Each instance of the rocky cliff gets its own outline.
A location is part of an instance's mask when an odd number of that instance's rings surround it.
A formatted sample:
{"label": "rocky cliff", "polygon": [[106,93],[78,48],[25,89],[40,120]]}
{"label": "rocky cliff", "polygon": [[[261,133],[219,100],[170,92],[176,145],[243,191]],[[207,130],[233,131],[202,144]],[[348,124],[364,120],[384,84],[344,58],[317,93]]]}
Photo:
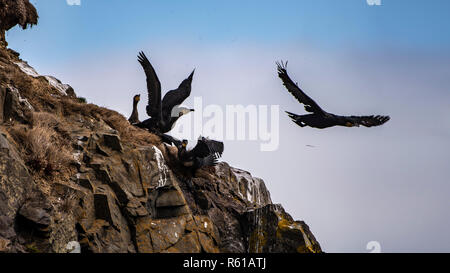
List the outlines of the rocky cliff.
{"label": "rocky cliff", "polygon": [[117,112],[87,103],[76,95],[71,87],[50,76],[41,76],[12,50],[6,48],[6,43],[1,43],[0,48],[0,252],[70,252],[72,246],[80,246],[81,252],[110,253],[158,253],[165,252],[212,253],[223,252],[242,253],[281,252],[321,252],[320,246],[304,222],[295,220],[279,205],[273,204],[263,180],[253,177],[247,172],[222,163],[217,166],[198,170],[193,176],[178,165],[176,148],[164,145],[157,136],[132,126]]}

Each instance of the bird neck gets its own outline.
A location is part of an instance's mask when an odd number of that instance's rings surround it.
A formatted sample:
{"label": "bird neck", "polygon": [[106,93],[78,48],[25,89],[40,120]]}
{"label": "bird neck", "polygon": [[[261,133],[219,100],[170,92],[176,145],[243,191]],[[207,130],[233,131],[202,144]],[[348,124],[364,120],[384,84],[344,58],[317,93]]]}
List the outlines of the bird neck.
{"label": "bird neck", "polygon": [[133,103],[133,109],[132,113],[135,114],[137,114],[138,111],[137,110],[138,101],[134,100]]}
{"label": "bird neck", "polygon": [[180,117],[171,117],[169,122],[171,126],[174,125],[179,118]]}
{"label": "bird neck", "polygon": [[186,153],[186,148],[182,146],[178,149],[178,157],[181,161],[183,159]]}

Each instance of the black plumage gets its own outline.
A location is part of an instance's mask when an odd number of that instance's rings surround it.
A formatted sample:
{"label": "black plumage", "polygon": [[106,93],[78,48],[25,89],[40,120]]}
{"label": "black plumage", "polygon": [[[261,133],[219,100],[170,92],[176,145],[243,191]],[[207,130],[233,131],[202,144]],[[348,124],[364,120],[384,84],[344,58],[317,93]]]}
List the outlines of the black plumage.
{"label": "black plumage", "polygon": [[224,151],[224,144],[221,142],[202,137],[198,141],[196,146],[192,150],[188,151],[186,150],[188,142],[187,140],[183,140],[181,144],[178,148],[178,157],[183,166],[188,167],[195,171],[195,170],[204,166],[215,166],[218,162],[218,160],[222,155]]}
{"label": "black plumage", "polygon": [[[193,111],[194,110],[181,107],[178,107],[182,102],[190,96],[192,80],[193,80],[194,70],[190,75],[190,76],[181,83],[177,89],[169,91],[161,101],[161,84],[153,67],[144,53],[140,52],[138,57],[138,61],[142,66],[146,75],[148,94],[148,104],[146,107],[146,111],[150,118],[135,125],[141,128],[145,128],[155,133],[163,134],[169,132],[173,127],[176,121],[183,115]],[[174,117],[172,111],[179,108],[179,112]]]}
{"label": "black plumage", "polygon": [[310,127],[322,129],[336,126],[357,127],[361,126],[369,127],[378,126],[383,124],[390,120],[389,116],[374,115],[366,116],[341,116],[329,113],[323,110],[316,102],[303,92],[297,84],[293,82],[287,73],[287,63],[280,62],[282,63],[277,63],[278,69],[278,74],[287,90],[301,103],[305,105],[305,110],[313,114],[305,115],[298,115],[290,112],[286,112],[291,119],[297,124],[302,127],[308,126]]}
{"label": "black plumage", "polygon": [[140,95],[135,95],[133,98],[133,108],[132,113],[129,119],[128,120],[131,124],[135,124],[140,123],[139,116],[137,108],[138,104],[140,100]]}

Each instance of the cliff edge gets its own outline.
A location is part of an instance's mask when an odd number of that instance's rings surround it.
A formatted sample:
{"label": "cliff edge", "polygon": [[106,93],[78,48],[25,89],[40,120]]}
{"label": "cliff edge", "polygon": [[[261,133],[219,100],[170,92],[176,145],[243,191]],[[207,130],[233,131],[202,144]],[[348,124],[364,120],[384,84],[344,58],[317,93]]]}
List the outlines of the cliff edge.
{"label": "cliff edge", "polygon": [[[17,24],[23,27],[37,23],[37,13],[28,1],[2,1],[0,3],[0,102],[0,252],[71,252],[79,246],[80,252],[111,253],[159,253],[163,252],[206,253],[228,252],[236,253],[289,252],[321,252],[320,246],[304,222],[295,220],[279,205],[273,204],[263,180],[253,177],[247,172],[222,163],[217,166],[198,170],[194,177],[187,175],[177,163],[176,148],[165,146],[157,136],[130,125],[125,117],[114,111],[91,104],[77,97],[73,88],[53,77],[40,75],[20,57],[18,53],[5,47],[4,31]],[[17,3],[13,7],[7,3]]]}

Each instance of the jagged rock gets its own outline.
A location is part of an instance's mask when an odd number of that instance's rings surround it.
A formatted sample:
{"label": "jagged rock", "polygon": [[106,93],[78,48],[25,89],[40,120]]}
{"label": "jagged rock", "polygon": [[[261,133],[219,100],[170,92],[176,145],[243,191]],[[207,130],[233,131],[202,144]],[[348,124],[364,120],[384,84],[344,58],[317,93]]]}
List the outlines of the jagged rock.
{"label": "jagged rock", "polygon": [[0,253],[7,253],[11,251],[11,241],[7,239],[3,238],[0,237]]}
{"label": "jagged rock", "polygon": [[67,96],[72,98],[76,98],[76,95],[74,90],[70,85],[66,84],[64,84],[59,80],[52,76],[41,76],[34,68],[30,66],[27,62],[21,60],[14,63],[19,67],[21,71],[34,78],[42,78],[46,80],[55,90],[59,92],[60,95]]}
{"label": "jagged rock", "polygon": [[66,84],[64,84],[59,80],[52,76],[44,76],[44,77],[49,83],[52,86],[62,94],[73,98],[76,98],[76,95],[74,90],[70,85]]}
{"label": "jagged rock", "polygon": [[120,140],[120,137],[116,135],[106,134],[103,135],[104,139],[104,142],[106,146],[113,150],[120,152],[123,150]]}
{"label": "jagged rock", "polygon": [[250,211],[246,213],[248,231],[246,231],[248,240],[248,252],[253,253],[284,253],[289,252],[294,253],[296,252],[305,253],[309,252],[314,253],[321,252],[321,247],[314,237],[305,223],[300,221],[294,221],[290,215],[285,212],[281,205],[267,205],[267,206]]}
{"label": "jagged rock", "polygon": [[7,43],[5,37],[5,31],[0,29],[0,47],[6,47],[7,45]]}
{"label": "jagged rock", "polygon": [[[199,253],[203,251],[211,253],[215,253],[219,251],[212,229],[200,228],[196,221],[189,215],[185,215],[181,217],[166,219],[155,219],[143,218],[139,220],[137,225],[136,242],[139,252],[148,253],[158,252],[173,253]],[[200,220],[196,220],[201,224],[206,225]],[[212,226],[211,222],[208,223]]]}
{"label": "jagged rock", "polygon": [[156,200],[156,206],[157,208],[168,207],[173,207],[184,206],[186,205],[186,201],[185,201],[183,196],[182,193],[174,189],[170,189],[163,191],[162,192],[160,188],[160,192]]}
{"label": "jagged rock", "polygon": [[96,143],[95,146],[95,150],[97,154],[107,157],[111,156],[105,151],[104,150],[100,145]]}
{"label": "jagged rock", "polygon": [[3,119],[3,120],[7,121],[11,119],[17,120],[22,123],[26,123],[28,119],[26,115],[34,111],[33,106],[29,103],[27,99],[22,98],[19,91],[14,86],[9,85],[9,86],[5,88],[4,95]]}
{"label": "jagged rock", "polygon": [[121,232],[111,227],[109,223],[103,220],[99,219],[94,222],[94,224],[86,232],[81,234],[81,240],[79,241],[81,246],[81,252],[108,253],[134,253],[135,249],[131,242],[129,237],[129,233],[125,232]]}
{"label": "jagged rock", "polygon": [[107,222],[111,225],[113,224],[111,212],[109,204],[108,196],[109,195],[100,193],[101,194],[94,194],[94,198],[95,214],[96,218],[99,219],[103,220]]}
{"label": "jagged rock", "polygon": [[11,218],[4,215],[3,215],[1,216],[0,217],[0,237],[3,237],[5,240],[8,239],[8,241],[14,238],[16,235],[14,228],[14,219]]}
{"label": "jagged rock", "polygon": [[182,216],[190,213],[189,207],[187,205],[183,195],[181,191],[177,186],[173,185],[174,186],[166,186],[160,187],[153,189],[148,189],[148,198],[147,207],[151,215],[155,218],[169,218]]}
{"label": "jagged rock", "polygon": [[[84,171],[71,178],[71,182],[60,185],[55,184],[53,195],[63,198],[70,192],[74,192],[78,199],[71,220],[58,225],[77,232],[77,238],[70,233],[65,237],[60,233],[52,244],[53,251],[63,251],[62,241],[78,239],[82,247],[82,252],[204,252],[228,252],[239,253],[264,251],[283,252],[299,251],[303,252],[320,251],[320,247],[304,223],[294,221],[281,212],[281,208],[273,207],[268,190],[261,179],[254,178],[247,172],[231,167],[224,162],[213,168],[206,168],[198,171],[195,178],[186,178],[169,167],[161,149],[155,146],[135,147],[128,145],[123,146],[120,153],[111,152],[109,158],[97,153],[97,144],[115,151],[110,146],[105,144],[104,132],[93,132],[88,139],[86,132],[71,130],[82,135],[70,137],[75,140],[83,138],[84,142],[79,143],[85,152],[79,169]],[[256,231],[263,229],[267,230],[264,244],[257,240]],[[265,221],[262,227],[259,221],[252,221],[255,214]],[[14,230],[10,230],[8,240],[15,237]],[[288,219],[282,222],[278,217]],[[56,219],[54,214],[49,216]]]}
{"label": "jagged rock", "polygon": [[108,184],[112,183],[112,180],[107,167],[105,165],[104,167],[102,163],[99,163],[98,162],[91,164],[91,165],[95,171],[96,177],[99,180],[104,183]]}
{"label": "jagged rock", "polygon": [[95,190],[94,189],[94,187],[90,179],[89,174],[85,174],[87,173],[83,174],[77,174],[76,181],[79,185],[91,191]]}
{"label": "jagged rock", "polygon": [[0,136],[0,212],[0,218],[3,218],[3,223],[7,221],[7,219],[13,219],[21,205],[25,200],[28,193],[32,191],[33,185],[32,187],[33,182],[24,163],[22,161],[15,150],[6,138],[3,133]]}
{"label": "jagged rock", "polygon": [[[4,111],[6,95],[7,94],[6,87],[0,85],[0,123],[3,123],[5,120],[4,115],[5,109]],[[1,40],[0,42],[1,44]]]}
{"label": "jagged rock", "polygon": [[35,202],[37,201],[33,202],[28,202],[23,205],[20,209],[18,213],[18,214],[26,219],[35,225],[40,229],[44,229],[48,227],[51,223],[51,218],[49,213],[50,207],[48,204],[43,204],[40,202]]}
{"label": "jagged rock", "polygon": [[133,199],[129,201],[126,207],[127,213],[128,211],[129,216],[137,218],[138,217],[143,217],[149,215],[149,213],[147,209],[136,199]]}
{"label": "jagged rock", "polygon": [[[39,190],[34,183],[32,178],[15,148],[2,133],[0,136],[0,237],[10,241],[9,252],[19,252],[26,251],[24,247],[30,241],[38,242],[41,250],[48,251],[51,247],[48,239],[52,231],[51,224],[51,216],[52,210],[44,193]],[[46,238],[39,238],[42,236]]]}

